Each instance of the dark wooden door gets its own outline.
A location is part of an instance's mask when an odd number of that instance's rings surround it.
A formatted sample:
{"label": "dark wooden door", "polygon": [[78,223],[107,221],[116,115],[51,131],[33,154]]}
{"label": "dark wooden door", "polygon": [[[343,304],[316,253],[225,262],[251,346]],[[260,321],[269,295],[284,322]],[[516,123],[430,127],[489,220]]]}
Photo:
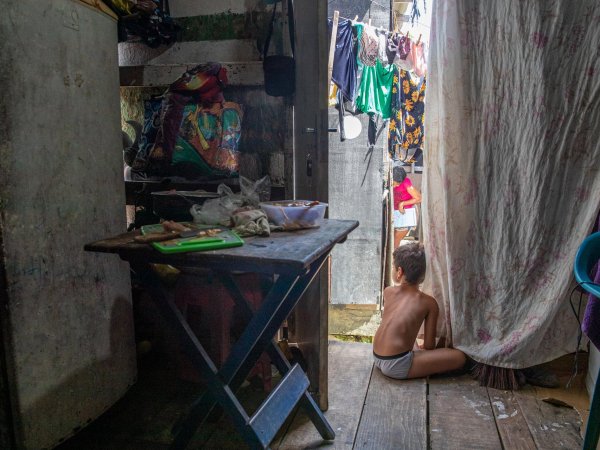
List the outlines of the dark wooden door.
{"label": "dark wooden door", "polygon": [[[324,202],[328,202],[328,121],[327,98],[327,62],[328,48],[327,25],[327,2],[315,0],[304,0],[295,3],[296,55],[296,92],[294,102],[294,194],[297,199],[316,199]],[[328,336],[327,329],[329,294],[329,272],[327,264],[300,302],[293,318],[290,322],[291,337],[296,341],[306,357],[311,388],[322,410],[327,409],[327,348]]]}

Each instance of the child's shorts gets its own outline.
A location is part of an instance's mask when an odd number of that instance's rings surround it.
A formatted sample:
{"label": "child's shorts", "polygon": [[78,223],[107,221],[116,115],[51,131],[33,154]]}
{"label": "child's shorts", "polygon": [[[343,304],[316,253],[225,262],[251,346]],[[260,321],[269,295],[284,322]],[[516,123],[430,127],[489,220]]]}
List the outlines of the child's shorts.
{"label": "child's shorts", "polygon": [[416,208],[407,208],[403,214],[396,210],[393,211],[393,228],[406,228],[415,227],[417,224]]}
{"label": "child's shorts", "polygon": [[396,379],[406,379],[409,371],[411,367],[414,355],[413,351],[409,351],[393,356],[380,356],[374,353],[374,365],[379,368],[384,375]]}

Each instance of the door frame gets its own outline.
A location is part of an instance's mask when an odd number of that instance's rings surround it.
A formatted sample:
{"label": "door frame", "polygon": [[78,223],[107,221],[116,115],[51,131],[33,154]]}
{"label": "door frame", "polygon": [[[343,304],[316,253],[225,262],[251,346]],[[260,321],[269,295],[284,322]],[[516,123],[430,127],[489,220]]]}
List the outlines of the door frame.
{"label": "door frame", "polygon": [[[316,0],[296,1],[294,7],[295,31],[296,91],[294,98],[293,123],[293,194],[296,199],[318,200],[322,202],[328,202],[328,162],[329,158],[328,135],[327,67],[329,46],[327,24],[327,2]],[[330,296],[329,283],[329,260],[301,300],[294,314],[295,320],[291,320],[290,333],[307,359],[308,373],[311,384],[311,389],[322,410],[327,410],[328,376],[328,309]]]}

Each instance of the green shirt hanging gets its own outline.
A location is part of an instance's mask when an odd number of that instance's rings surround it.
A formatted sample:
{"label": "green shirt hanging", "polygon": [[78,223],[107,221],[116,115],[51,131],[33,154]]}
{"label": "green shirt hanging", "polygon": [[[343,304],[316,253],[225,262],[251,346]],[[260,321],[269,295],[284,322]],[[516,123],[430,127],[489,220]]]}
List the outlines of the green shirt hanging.
{"label": "green shirt hanging", "polygon": [[[383,66],[378,58],[374,66],[365,65],[358,57],[358,65],[362,72],[361,79],[357,94],[356,103],[356,108],[365,113],[373,113],[381,115],[383,119],[388,119],[391,115],[391,106],[392,92],[394,77],[394,64]],[[362,26],[357,26],[358,41],[361,42]]]}

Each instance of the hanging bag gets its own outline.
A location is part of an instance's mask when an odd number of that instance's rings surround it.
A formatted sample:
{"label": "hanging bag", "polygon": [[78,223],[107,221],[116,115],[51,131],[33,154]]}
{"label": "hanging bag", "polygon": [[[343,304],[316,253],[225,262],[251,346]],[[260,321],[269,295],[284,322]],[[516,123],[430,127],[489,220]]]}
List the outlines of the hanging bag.
{"label": "hanging bag", "polygon": [[266,93],[271,96],[287,96],[292,95],[295,91],[295,64],[294,55],[295,49],[293,4],[292,0],[288,0],[288,21],[292,56],[276,55],[267,56],[274,25],[277,2],[274,6],[273,13],[263,51],[263,64]]}

